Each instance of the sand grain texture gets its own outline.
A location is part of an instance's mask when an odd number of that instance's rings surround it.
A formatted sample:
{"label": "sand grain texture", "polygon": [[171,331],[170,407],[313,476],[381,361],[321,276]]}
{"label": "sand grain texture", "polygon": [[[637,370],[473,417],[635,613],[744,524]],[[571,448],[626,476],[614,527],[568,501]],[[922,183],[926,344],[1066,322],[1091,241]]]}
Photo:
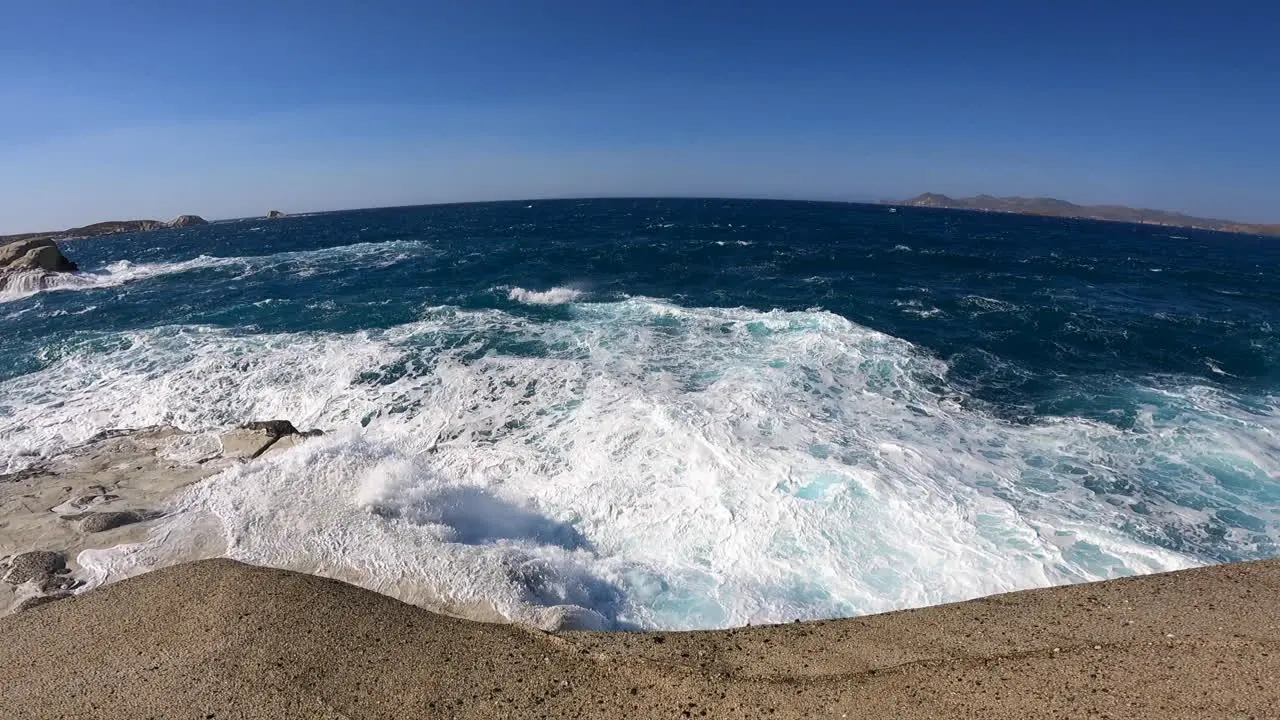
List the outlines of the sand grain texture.
{"label": "sand grain texture", "polygon": [[7,718],[517,718],[628,717],[907,718],[1273,718],[1280,705],[1280,561],[1233,565],[1111,582],[1012,594],[952,605],[855,619],[697,633],[544,633],[511,625],[478,623],[441,616],[337,581],[212,559],[169,568],[0,619],[0,699]]}

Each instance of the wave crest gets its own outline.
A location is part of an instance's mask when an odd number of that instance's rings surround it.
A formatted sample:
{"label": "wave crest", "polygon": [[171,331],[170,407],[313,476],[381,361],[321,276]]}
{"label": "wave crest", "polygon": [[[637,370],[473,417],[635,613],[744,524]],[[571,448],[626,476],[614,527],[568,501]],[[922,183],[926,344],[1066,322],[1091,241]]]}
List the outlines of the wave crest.
{"label": "wave crest", "polygon": [[98,272],[59,273],[55,274],[38,271],[15,273],[8,276],[3,290],[0,290],[0,302],[10,302],[23,299],[42,292],[89,290],[108,288],[160,276],[185,272],[196,269],[222,267],[239,263],[239,259],[206,256],[202,255],[187,261],[168,263],[147,263],[135,264],[125,259],[111,263]]}
{"label": "wave crest", "polygon": [[581,291],[573,288],[563,287],[554,287],[544,291],[533,291],[518,287],[511,287],[508,292],[508,297],[511,301],[535,305],[559,305],[572,303],[577,301],[585,294]]}
{"label": "wave crest", "polygon": [[[174,543],[215,526],[225,555],[253,563],[327,574],[430,607],[465,608],[483,604],[508,618],[534,622],[548,606],[575,605],[595,610],[611,627],[700,628],[856,614],[925,605],[1021,588],[1188,567],[1215,552],[1211,512],[1178,505],[1176,498],[1107,491],[1156,470],[1193,496],[1199,492],[1200,467],[1231,463],[1264,477],[1280,471],[1267,446],[1280,414],[1236,418],[1227,399],[1171,387],[1141,434],[1071,417],[1028,426],[1011,424],[960,401],[946,379],[948,366],[908,343],[822,311],[794,312],[688,307],[633,297],[623,302],[576,304],[566,316],[542,323],[499,310],[429,309],[413,324],[349,333],[246,334],[204,327],[169,327],[85,340],[54,366],[0,384],[13,412],[0,420],[0,466],[65,447],[103,428],[168,423],[202,431],[266,416],[334,431],[277,458],[245,465],[193,488],[149,543],[91,552],[79,563],[108,580],[177,560]],[[1275,519],[1263,497],[1241,498],[1237,508],[1270,529]]]}

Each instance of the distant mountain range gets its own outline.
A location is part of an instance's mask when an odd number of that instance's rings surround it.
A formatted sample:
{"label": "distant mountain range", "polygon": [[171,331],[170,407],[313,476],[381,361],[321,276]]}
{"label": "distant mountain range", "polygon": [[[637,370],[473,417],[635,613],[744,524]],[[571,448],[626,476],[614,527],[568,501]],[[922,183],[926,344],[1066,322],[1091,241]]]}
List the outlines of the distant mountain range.
{"label": "distant mountain range", "polygon": [[1179,227],[1280,237],[1280,224],[1253,224],[1217,219],[1197,217],[1175,212],[1114,205],[1084,206],[1053,198],[996,197],[986,194],[968,198],[955,198],[935,193],[925,193],[909,200],[889,203],[895,205],[973,210],[1088,219]]}

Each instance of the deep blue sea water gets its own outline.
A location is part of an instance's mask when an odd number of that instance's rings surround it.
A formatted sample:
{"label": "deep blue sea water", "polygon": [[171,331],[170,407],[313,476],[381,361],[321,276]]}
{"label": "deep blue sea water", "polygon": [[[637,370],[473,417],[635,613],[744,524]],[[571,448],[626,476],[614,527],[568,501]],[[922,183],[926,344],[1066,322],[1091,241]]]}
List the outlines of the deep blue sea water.
{"label": "deep blue sea water", "polygon": [[285,418],[330,434],[277,459],[223,473],[174,500],[175,513],[153,541],[81,558],[107,575],[178,556],[165,543],[213,526],[232,558],[335,575],[429,606],[484,604],[526,621],[558,603],[589,607],[607,627],[688,628],[847,615],[944,602],[993,592],[1277,555],[1280,521],[1280,247],[1275,239],[1090,221],[846,204],[723,200],[569,200],[380,209],[229,223],[65,243],[64,251],[85,271],[53,288],[0,295],[0,471],[19,469],[107,428],[167,423],[203,433],[254,419]]}

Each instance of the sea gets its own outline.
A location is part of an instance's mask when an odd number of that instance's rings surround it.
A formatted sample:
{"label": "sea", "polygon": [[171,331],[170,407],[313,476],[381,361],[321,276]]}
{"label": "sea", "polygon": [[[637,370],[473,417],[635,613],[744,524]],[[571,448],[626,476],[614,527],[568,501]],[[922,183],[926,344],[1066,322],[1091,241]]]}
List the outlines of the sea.
{"label": "sea", "polygon": [[843,203],[681,199],[513,201],[367,210],[229,222],[63,243],[82,272],[0,294],[0,473],[21,470],[108,429],[166,425],[208,434],[252,420],[283,419],[326,434],[278,456],[231,468],[173,497],[145,542],[82,553],[78,563],[98,578],[120,577],[180,560],[197,535],[204,553],[345,579],[432,608],[486,608],[510,620],[531,621],[555,606],[575,606],[602,629],[698,629],[861,615],[1019,590],[1280,555],[1280,240],[1148,225]]}

